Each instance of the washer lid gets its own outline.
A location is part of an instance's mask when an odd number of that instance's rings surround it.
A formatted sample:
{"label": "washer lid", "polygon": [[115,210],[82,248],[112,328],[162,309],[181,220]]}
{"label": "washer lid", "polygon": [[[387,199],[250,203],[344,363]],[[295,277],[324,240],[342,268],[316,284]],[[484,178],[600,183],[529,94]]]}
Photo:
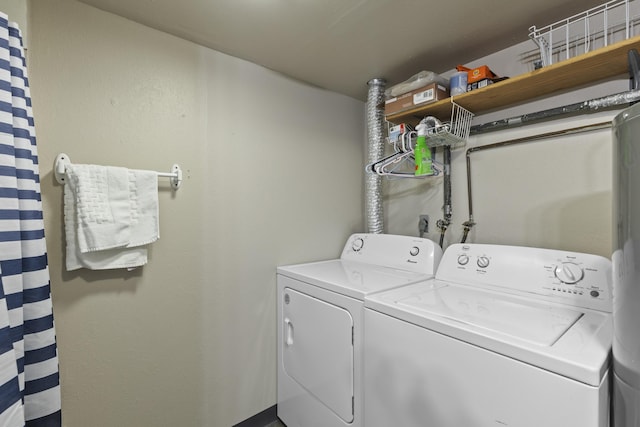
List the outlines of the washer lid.
{"label": "washer lid", "polygon": [[389,316],[390,321],[400,320],[462,341],[576,380],[592,386],[599,386],[608,368],[613,327],[611,314],[518,296],[492,290],[482,289],[432,279],[365,297],[364,305],[366,309],[378,311]]}
{"label": "washer lid", "polygon": [[337,259],[326,261],[280,267],[276,268],[278,273],[316,286],[361,300],[366,296],[374,293],[391,289],[408,284],[429,279],[431,275],[365,263]]}
{"label": "washer lid", "polygon": [[552,346],[584,313],[569,309],[531,301],[524,301],[507,295],[496,295],[481,291],[439,284],[439,285],[406,295],[397,299],[397,304],[402,307],[424,311],[460,322],[463,322],[481,329],[527,341],[537,345]]}

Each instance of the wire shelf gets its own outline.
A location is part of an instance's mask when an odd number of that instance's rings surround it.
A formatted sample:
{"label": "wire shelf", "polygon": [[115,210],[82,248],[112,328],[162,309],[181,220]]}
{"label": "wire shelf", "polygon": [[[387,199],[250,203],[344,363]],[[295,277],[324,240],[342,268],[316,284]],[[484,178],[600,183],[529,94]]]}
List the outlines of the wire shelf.
{"label": "wire shelf", "polygon": [[[415,152],[418,132],[410,126],[405,124],[392,126],[387,122],[389,133],[387,140],[394,148],[395,153],[365,166],[365,172],[383,176],[401,178],[418,178],[441,177],[445,172],[445,166],[433,159],[431,163],[432,173],[416,175]],[[448,146],[452,148],[458,148],[465,145],[470,133],[471,123],[474,114],[452,101],[451,122],[441,122],[433,117],[424,118],[435,125],[426,129],[426,145],[432,148],[443,146]]]}
{"label": "wire shelf", "polygon": [[633,34],[633,24],[637,21],[637,17],[633,17],[630,5],[631,0],[613,0],[538,29],[535,25],[529,28],[529,36],[539,48],[541,65],[546,66],[586,53],[600,47],[607,46],[617,41],[629,39]]}
{"label": "wire shelf", "polygon": [[431,147],[450,146],[452,149],[459,148],[465,145],[470,133],[471,122],[473,118],[474,114],[468,110],[457,104],[451,99],[452,106],[450,122],[428,129],[426,139],[427,145]]}

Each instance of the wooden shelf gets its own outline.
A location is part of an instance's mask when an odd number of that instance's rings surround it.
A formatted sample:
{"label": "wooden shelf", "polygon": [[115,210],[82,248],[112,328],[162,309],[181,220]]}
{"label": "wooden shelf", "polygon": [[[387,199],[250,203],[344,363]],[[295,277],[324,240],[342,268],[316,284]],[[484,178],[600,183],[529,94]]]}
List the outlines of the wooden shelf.
{"label": "wooden shelf", "polygon": [[[628,73],[628,65],[627,54],[629,50],[634,48],[640,51],[640,36],[625,40],[567,60],[487,86],[455,97],[455,102],[475,114],[479,114],[486,111],[519,103],[531,99]],[[426,116],[433,116],[443,119],[449,119],[451,112],[451,97],[436,102],[401,112],[388,115],[386,119],[391,122],[416,124]]]}

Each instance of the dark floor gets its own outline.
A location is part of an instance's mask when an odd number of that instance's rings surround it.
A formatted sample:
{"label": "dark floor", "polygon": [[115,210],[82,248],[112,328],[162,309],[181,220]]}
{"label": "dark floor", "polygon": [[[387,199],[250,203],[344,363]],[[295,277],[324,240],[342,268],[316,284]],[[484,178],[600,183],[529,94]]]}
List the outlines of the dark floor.
{"label": "dark floor", "polygon": [[286,427],[283,423],[278,420],[271,423],[264,427]]}

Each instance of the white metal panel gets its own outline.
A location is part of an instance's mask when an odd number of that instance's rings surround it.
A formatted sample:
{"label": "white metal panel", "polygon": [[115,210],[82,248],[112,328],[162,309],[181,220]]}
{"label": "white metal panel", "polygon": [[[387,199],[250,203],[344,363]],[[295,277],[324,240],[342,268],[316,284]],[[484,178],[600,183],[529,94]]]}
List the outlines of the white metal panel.
{"label": "white metal panel", "polygon": [[289,288],[285,288],[283,298],[282,339],[282,360],[284,372],[318,400],[342,419],[348,422],[353,421],[354,369],[353,320],[349,312],[342,308]]}
{"label": "white metal panel", "polygon": [[346,242],[340,259],[277,267],[277,273],[357,299],[363,300],[367,295],[430,278],[434,275],[442,255],[442,249],[432,241],[422,238],[382,234],[353,234]]}
{"label": "white metal panel", "polygon": [[[369,296],[365,300],[365,307],[396,318],[458,339],[594,386],[599,385],[608,366],[611,347],[612,317],[609,313],[570,307],[489,290],[431,280],[413,284]],[[431,292],[449,288],[459,288],[460,301],[467,304],[467,308],[457,307],[457,313],[446,305],[454,306],[454,302]],[[508,302],[516,303],[522,307],[522,319],[518,313]],[[496,301],[492,308],[483,302]],[[492,319],[490,309],[497,316]],[[506,301],[504,305],[497,301]],[[575,317],[580,317],[572,324]],[[469,298],[463,296],[468,292]]]}
{"label": "white metal panel", "polygon": [[365,234],[353,234],[347,241],[341,255],[341,260],[367,263],[380,266],[420,273],[434,275],[442,255],[442,249],[436,243],[429,239],[409,236],[363,233]]}
{"label": "white metal panel", "polygon": [[[525,296],[529,298],[559,303],[601,311],[612,312],[611,292],[612,288],[611,260],[596,255],[548,249],[472,243],[474,244],[453,244],[448,247],[440,262],[436,275],[437,279],[447,282],[492,289],[502,292]],[[576,280],[567,282],[562,273],[566,268],[575,269]]]}
{"label": "white metal panel", "polygon": [[616,426],[640,426],[640,335],[637,330],[640,320],[640,247],[640,198],[639,194],[640,174],[640,104],[636,104],[617,115],[614,120],[614,148],[613,213],[614,247],[613,260],[614,304],[613,310],[614,322],[613,354],[614,384],[614,420]]}
{"label": "white metal panel", "polygon": [[367,427],[422,427],[426,426],[453,427],[467,426],[480,427],[512,426],[525,427],[606,427],[608,419],[608,373],[598,386],[590,386],[513,359],[365,308],[365,415],[364,422]]}
{"label": "white metal panel", "polygon": [[401,307],[412,308],[473,325],[479,328],[518,338],[538,345],[549,346],[554,344],[584,313],[563,307],[540,303],[533,300],[524,302],[520,299],[506,295],[497,295],[492,293],[471,289],[440,284],[439,286],[425,287],[398,299],[398,303]]}
{"label": "white metal panel", "polygon": [[612,395],[612,401],[614,426],[618,427],[635,426],[640,425],[640,390],[627,383],[615,373],[613,374]]}
{"label": "white metal panel", "polygon": [[432,275],[425,274],[359,262],[339,260],[330,260],[318,262],[277,268],[278,273],[337,293],[361,300],[368,295],[430,278]]}

